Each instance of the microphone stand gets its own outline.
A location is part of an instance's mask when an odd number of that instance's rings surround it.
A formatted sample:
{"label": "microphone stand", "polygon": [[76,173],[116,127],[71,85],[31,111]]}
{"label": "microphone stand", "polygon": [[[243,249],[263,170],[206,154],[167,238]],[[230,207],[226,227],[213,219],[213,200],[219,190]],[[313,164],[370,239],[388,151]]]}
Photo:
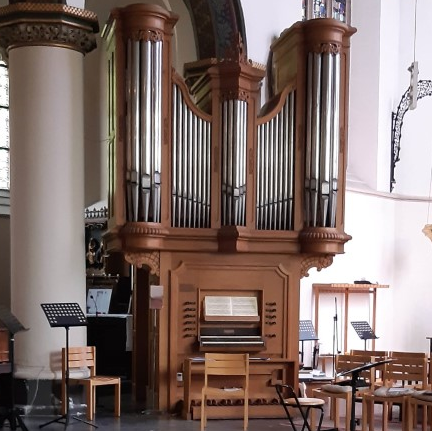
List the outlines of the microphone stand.
{"label": "microphone stand", "polygon": [[334,320],[333,329],[333,348],[332,357],[333,375],[334,379],[336,376],[336,370],[335,361],[336,353],[340,353],[338,345],[338,324],[337,303],[337,299],[335,296],[335,314],[333,320]]}
{"label": "microphone stand", "polygon": [[98,313],[97,300],[96,301],[93,295],[90,295],[90,298],[93,300],[95,308],[95,313],[96,317],[98,317]]}

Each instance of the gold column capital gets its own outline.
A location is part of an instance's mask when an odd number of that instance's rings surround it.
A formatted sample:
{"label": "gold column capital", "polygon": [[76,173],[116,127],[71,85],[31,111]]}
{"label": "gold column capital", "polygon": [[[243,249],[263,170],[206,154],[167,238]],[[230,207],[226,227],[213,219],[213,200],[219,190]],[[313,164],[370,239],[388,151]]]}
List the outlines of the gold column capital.
{"label": "gold column capital", "polygon": [[0,8],[0,48],[6,51],[19,47],[30,46],[53,46],[71,49],[85,54],[96,48],[96,40],[95,35],[100,30],[96,14],[87,10],[61,4],[37,3],[16,3]]}

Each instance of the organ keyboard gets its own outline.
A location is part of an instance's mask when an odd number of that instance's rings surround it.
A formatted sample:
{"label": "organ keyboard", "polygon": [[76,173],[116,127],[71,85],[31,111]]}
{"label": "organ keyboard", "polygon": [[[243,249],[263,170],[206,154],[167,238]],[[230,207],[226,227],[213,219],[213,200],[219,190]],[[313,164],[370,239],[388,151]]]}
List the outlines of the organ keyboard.
{"label": "organ keyboard", "polygon": [[207,296],[204,298],[203,315],[203,320],[200,325],[199,342],[201,351],[260,351],[265,350],[265,343],[262,333],[262,323],[260,309],[258,305],[257,296]]}
{"label": "organ keyboard", "polygon": [[229,336],[222,336],[216,335],[212,336],[211,335],[207,336],[200,336],[200,346],[204,347],[207,346],[255,346],[264,347],[265,343],[262,337],[253,335],[247,336],[239,336],[235,335]]}

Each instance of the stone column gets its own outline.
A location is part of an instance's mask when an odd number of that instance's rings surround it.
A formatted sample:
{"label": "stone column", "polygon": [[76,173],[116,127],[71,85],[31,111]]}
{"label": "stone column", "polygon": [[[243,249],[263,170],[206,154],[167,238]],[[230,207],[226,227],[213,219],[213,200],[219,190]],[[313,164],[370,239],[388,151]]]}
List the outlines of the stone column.
{"label": "stone column", "polygon": [[[10,81],[11,210],[11,311],[28,330],[15,334],[15,377],[26,380],[51,380],[61,378],[60,353],[65,344],[65,327],[51,328],[41,307],[41,303],[78,303],[85,313],[86,287],[85,276],[84,213],[83,65],[83,55],[96,48],[95,35],[99,30],[96,14],[85,10],[60,4],[18,3],[0,8],[0,46],[7,52]],[[70,329],[70,345],[86,345],[86,330],[83,326]]]}

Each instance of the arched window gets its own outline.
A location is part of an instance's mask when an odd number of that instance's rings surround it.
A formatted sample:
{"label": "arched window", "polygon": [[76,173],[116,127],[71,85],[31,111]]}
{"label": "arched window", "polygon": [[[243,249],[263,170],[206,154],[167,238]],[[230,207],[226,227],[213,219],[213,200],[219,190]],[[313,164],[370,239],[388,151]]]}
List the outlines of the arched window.
{"label": "arched window", "polygon": [[333,18],[344,22],[350,25],[350,6],[351,0],[303,0],[303,19],[326,18]]}
{"label": "arched window", "polygon": [[10,148],[9,143],[9,80],[7,64],[0,58],[0,191],[9,190],[10,188],[10,161],[9,152]]}

